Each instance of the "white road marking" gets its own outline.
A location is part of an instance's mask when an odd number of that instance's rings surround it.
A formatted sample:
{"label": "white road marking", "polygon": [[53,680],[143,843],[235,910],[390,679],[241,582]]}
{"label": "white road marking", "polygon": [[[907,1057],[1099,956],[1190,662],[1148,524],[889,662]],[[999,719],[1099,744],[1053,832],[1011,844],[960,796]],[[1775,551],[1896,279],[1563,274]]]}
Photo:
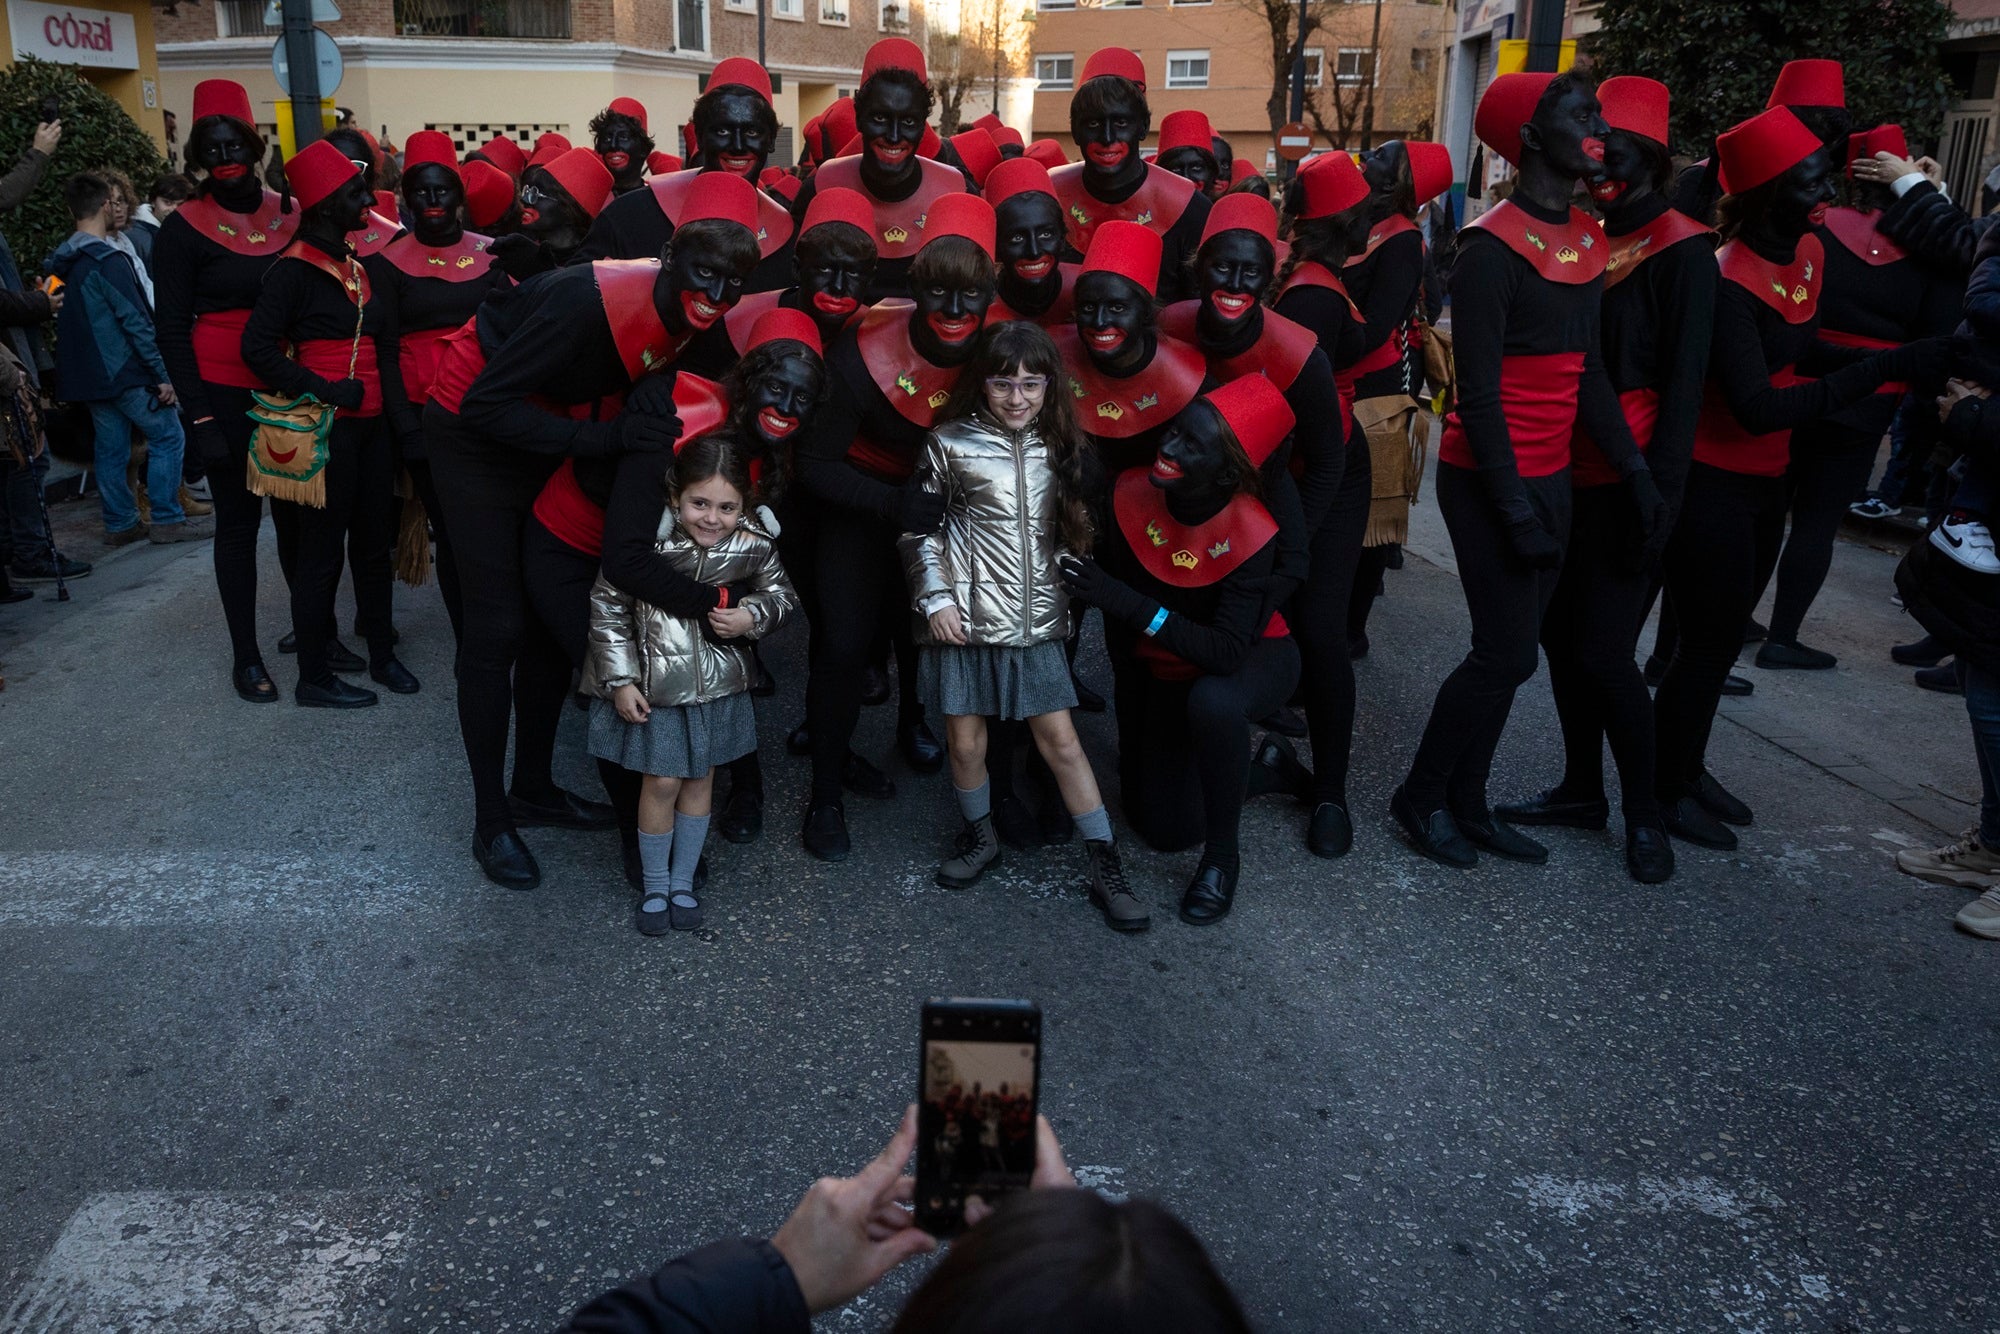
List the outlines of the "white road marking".
{"label": "white road marking", "polygon": [[119,853],[51,852],[0,854],[0,924],[47,926],[84,925],[128,926],[194,923],[277,916],[349,918],[410,911],[428,886],[406,870],[368,856],[328,850],[314,857],[253,852],[197,853],[162,850]]}

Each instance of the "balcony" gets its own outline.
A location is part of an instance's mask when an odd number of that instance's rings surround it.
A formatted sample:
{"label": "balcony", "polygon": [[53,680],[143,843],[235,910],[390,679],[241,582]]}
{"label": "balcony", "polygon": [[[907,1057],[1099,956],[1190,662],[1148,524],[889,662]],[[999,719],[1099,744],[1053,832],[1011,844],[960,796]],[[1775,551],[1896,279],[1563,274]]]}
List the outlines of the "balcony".
{"label": "balcony", "polygon": [[[406,37],[444,37],[540,39],[567,39],[571,36],[569,0],[395,0],[396,31]],[[225,3],[246,3],[250,0],[225,0]]]}

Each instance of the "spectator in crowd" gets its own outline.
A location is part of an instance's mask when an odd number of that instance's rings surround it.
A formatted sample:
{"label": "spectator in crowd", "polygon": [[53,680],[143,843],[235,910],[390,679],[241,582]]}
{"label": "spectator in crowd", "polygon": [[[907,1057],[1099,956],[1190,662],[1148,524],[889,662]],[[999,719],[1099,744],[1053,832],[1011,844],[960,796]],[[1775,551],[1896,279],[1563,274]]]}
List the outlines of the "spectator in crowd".
{"label": "spectator in crowd", "polygon": [[133,267],[136,279],[144,295],[148,312],[153,309],[155,302],[149,261],[141,252],[130,234],[139,202],[134,185],[126,174],[114,168],[100,167],[94,173],[109,183],[112,189],[110,229],[105,239],[112,247],[128,257]]}
{"label": "spectator in crowd", "polygon": [[136,250],[149,279],[151,275],[153,244],[162,223],[194,194],[194,183],[184,175],[170,173],[156,178],[146,201],[133,210],[130,226],[126,233]]}
{"label": "spectator in crowd", "polygon": [[[78,230],[51,255],[48,269],[62,280],[67,299],[57,321],[58,369],[63,399],[89,406],[95,438],[95,463],[107,543],[120,547],[145,537],[162,544],[212,535],[211,521],[186,517],[179,499],[184,447],[175,391],[155,339],[151,306],[142,289],[138,261],[114,246],[110,238],[121,211],[116,184],[101,173],[82,173],[68,180],[63,195]],[[134,428],[142,433],[147,449],[147,487],[151,509],[150,531],[143,527],[127,476]]]}

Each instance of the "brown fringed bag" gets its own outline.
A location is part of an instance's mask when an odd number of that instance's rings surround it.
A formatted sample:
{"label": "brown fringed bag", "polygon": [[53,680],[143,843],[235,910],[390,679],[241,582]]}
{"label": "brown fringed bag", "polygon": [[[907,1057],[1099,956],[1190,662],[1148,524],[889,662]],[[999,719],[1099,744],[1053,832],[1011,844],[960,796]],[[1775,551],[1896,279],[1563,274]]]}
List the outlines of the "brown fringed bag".
{"label": "brown fringed bag", "polygon": [[[255,423],[246,461],[246,487],[254,495],[324,508],[326,500],[324,471],[330,454],[329,441],[337,410],[308,393],[291,400],[260,390],[252,392],[253,406],[245,414]],[[357,317],[347,377],[353,378],[357,365],[366,305],[360,262],[350,255],[348,261],[353,277],[344,283],[355,299]]]}
{"label": "brown fringed bag", "polygon": [[1407,541],[1409,509],[1418,497],[1428,458],[1429,426],[1415,399],[1402,394],[1380,396],[1355,402],[1353,412],[1369,445],[1372,481],[1372,496],[1363,546],[1371,547]]}
{"label": "brown fringed bag", "polygon": [[428,514],[406,468],[399,475],[397,494],[402,501],[398,539],[395,555],[396,577],[410,587],[422,587],[429,581],[432,563],[431,540]]}

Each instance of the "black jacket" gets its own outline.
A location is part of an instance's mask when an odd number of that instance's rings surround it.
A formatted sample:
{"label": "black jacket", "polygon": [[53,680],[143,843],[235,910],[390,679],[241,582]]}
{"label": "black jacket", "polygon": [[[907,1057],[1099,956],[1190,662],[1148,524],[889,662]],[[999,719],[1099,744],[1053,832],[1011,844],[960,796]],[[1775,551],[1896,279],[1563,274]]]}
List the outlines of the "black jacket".
{"label": "black jacket", "polygon": [[651,1275],[603,1294],[579,1309],[563,1327],[564,1334],[810,1334],[810,1316],[796,1280],[786,1261],[767,1241],[747,1238],[713,1243],[667,1263]]}

